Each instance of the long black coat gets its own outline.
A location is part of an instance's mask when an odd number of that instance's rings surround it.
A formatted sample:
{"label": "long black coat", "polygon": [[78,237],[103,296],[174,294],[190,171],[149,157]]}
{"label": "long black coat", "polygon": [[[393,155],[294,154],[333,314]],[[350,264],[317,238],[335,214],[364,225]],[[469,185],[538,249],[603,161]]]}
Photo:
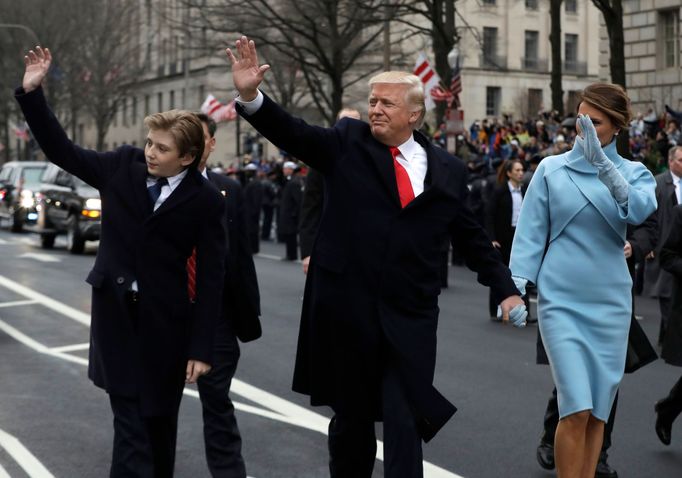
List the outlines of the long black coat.
{"label": "long black coat", "polygon": [[312,405],[332,405],[337,411],[378,418],[380,378],[387,363],[399,371],[423,440],[431,439],[457,409],[433,387],[440,286],[441,246],[449,238],[459,247],[470,267],[478,272],[479,283],[492,287],[499,300],[518,293],[507,269],[485,233],[466,206],[467,187],[465,166],[444,151],[431,145],[419,132],[414,137],[427,152],[428,168],[425,191],[403,209],[400,204],[392,158],[388,148],[373,137],[367,123],[345,117],[330,129],[311,126],[287,113],[267,97],[257,113],[244,116],[258,131],[275,144],[324,174],[327,198],[306,282],[293,389],[311,396]]}
{"label": "long black coat", "polygon": [[655,296],[670,298],[673,290],[672,277],[665,269],[661,267],[660,254],[664,242],[670,233],[673,221],[673,209],[678,203],[674,185],[670,171],[666,171],[656,175],[656,198],[658,206],[656,213],[658,228],[658,243],[655,250],[655,260],[647,262],[646,276],[645,281],[653,282],[651,294]]}
{"label": "long black coat", "polygon": [[261,336],[259,288],[251,249],[247,234],[244,192],[239,182],[223,175],[207,171],[208,178],[224,196],[225,200],[224,226],[226,226],[229,245],[225,266],[226,270],[224,285],[223,304],[223,318],[231,323],[236,336],[243,342],[254,340]]}
{"label": "long black coat", "polygon": [[305,185],[302,199],[299,226],[299,230],[301,257],[305,258],[311,255],[320,220],[322,214],[324,193],[324,176],[319,172],[313,168],[309,168],[305,181]]}
{"label": "long black coat", "polygon": [[660,254],[661,267],[673,275],[672,296],[672,302],[668,326],[664,339],[662,351],[662,357],[667,363],[678,366],[682,366],[682,204],[672,208],[670,231],[669,235],[664,239]]}
{"label": "long black coat", "polygon": [[[492,240],[499,242],[501,246],[501,253],[506,263],[509,263],[514,233],[511,223],[513,212],[513,200],[507,181],[502,184],[497,184],[492,193],[487,203],[486,210],[486,227],[488,234]],[[524,196],[526,188],[525,186],[521,189]]]}
{"label": "long black coat", "polygon": [[287,179],[283,188],[279,208],[279,214],[277,230],[281,234],[297,234],[300,218],[301,206],[303,195],[303,182],[301,178],[295,174]]}
{"label": "long black coat", "polygon": [[[194,359],[211,363],[214,329],[220,314],[225,251],[225,233],[221,222],[224,206],[220,193],[194,168],[190,168],[182,181],[164,203],[154,212],[146,191],[147,170],[143,150],[125,145],[112,152],[100,153],[80,148],[70,141],[47,105],[41,89],[25,94],[21,88],[15,94],[32,132],[48,159],[99,190],[102,200],[102,226],[100,244],[94,266],[86,280],[92,287],[92,316],[88,374],[95,384],[111,394],[139,398],[143,415],[156,415],[173,413],[177,404],[177,390],[182,387],[187,360]],[[191,309],[188,296],[186,264],[195,246],[197,250],[196,302]],[[137,314],[132,311],[125,297],[133,282],[137,281],[140,297]]]}

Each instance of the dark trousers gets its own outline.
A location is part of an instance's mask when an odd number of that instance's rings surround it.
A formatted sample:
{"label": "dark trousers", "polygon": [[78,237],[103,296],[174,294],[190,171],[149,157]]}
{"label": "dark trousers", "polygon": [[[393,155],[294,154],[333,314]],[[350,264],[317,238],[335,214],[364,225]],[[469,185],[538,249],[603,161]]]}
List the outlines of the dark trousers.
{"label": "dark trousers", "polygon": [[282,240],[286,246],[286,259],[291,260],[298,260],[298,254],[297,233],[287,234],[281,234]]}
{"label": "dark trousers", "polygon": [[672,305],[672,299],[669,297],[663,297],[659,296],[659,304],[661,319],[659,331],[658,344],[661,345],[663,344]]}
{"label": "dark trousers", "polygon": [[246,473],[244,462],[241,453],[242,442],[234,412],[234,407],[229,397],[231,382],[236,370],[240,352],[237,340],[227,321],[221,320],[216,329],[214,347],[214,362],[210,372],[198,380],[198,389],[202,405],[204,428],[205,451],[209,470],[212,477],[229,478],[246,478]]}
{"label": "dark trousers", "polygon": [[138,399],[113,395],[109,395],[114,418],[114,443],[110,478],[167,478],[173,476],[176,442],[178,411],[182,389],[180,385],[178,392],[177,407],[174,414],[166,416],[143,417],[140,413]]}
{"label": "dark trousers", "polygon": [[[384,477],[389,478],[422,478],[423,474],[421,438],[416,428],[403,386],[396,370],[389,368],[382,379],[382,399],[384,450]],[[328,443],[330,455],[330,478],[371,478],[376,454],[376,438],[373,420],[349,416],[337,413],[330,422]]]}
{"label": "dark trousers", "polygon": [[[548,402],[546,412],[544,418],[544,430],[541,439],[542,442],[553,446],[556,430],[559,420],[559,416],[557,394],[556,388],[554,388],[551,396]],[[618,393],[617,393],[607,422],[604,428],[604,435],[601,452],[604,453],[611,447],[611,436],[615,420],[618,398]]]}
{"label": "dark trousers", "polygon": [[266,240],[270,240],[271,236],[271,232],[274,214],[274,206],[262,206],[263,214],[263,219],[261,231],[261,239]]}
{"label": "dark trousers", "polygon": [[256,226],[256,229],[248,232],[248,239],[250,246],[250,247],[252,254],[256,254],[259,253],[260,248],[259,247],[260,243],[259,236],[259,232]]}

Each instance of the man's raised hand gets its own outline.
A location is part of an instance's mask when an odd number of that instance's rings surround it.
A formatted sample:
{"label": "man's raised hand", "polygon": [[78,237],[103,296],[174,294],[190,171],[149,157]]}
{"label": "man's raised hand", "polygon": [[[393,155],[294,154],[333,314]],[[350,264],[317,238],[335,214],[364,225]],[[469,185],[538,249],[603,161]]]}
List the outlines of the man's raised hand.
{"label": "man's raised hand", "polygon": [[25,66],[25,72],[22,84],[24,91],[27,93],[34,90],[40,86],[44,78],[49,70],[52,59],[49,49],[36,46],[35,51],[31,49],[24,58]]}
{"label": "man's raised hand", "polygon": [[271,67],[268,65],[259,65],[258,57],[256,51],[255,44],[252,40],[248,40],[247,36],[243,36],[236,41],[235,48],[238,59],[229,48],[225,50],[232,66],[233,82],[240,96],[243,101],[250,101],[256,98],[259,84],[262,82],[265,72]]}

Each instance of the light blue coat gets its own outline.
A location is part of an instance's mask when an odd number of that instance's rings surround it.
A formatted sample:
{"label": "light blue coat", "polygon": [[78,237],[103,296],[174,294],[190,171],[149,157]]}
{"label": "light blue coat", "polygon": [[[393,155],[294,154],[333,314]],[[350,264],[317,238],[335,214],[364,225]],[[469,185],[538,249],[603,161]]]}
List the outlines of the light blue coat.
{"label": "light blue coat", "polygon": [[631,281],[623,251],[627,224],[641,224],[656,208],[655,181],[651,173],[640,163],[628,161],[617,154],[615,140],[603,150],[629,185],[627,204],[619,205],[597,175],[597,169],[584,159],[582,146],[577,141],[572,150],[564,154],[545,158],[536,171],[525,196],[512,247],[510,266],[513,275],[537,284],[539,327],[548,355],[559,400],[560,417],[588,409],[596,417],[606,422],[624,369],[631,310]]}

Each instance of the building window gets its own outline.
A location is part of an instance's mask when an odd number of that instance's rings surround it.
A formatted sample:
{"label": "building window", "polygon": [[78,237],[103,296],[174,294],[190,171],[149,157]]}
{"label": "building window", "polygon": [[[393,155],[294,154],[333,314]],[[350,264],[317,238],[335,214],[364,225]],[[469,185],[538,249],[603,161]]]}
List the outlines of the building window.
{"label": "building window", "polygon": [[568,91],[566,103],[566,107],[565,111],[568,113],[576,113],[580,100],[580,91]]}
{"label": "building window", "polygon": [[133,95],[132,99],[131,118],[131,123],[134,125],[138,124],[137,123],[137,97]]}
{"label": "building window", "polygon": [[496,5],[496,0],[484,0],[481,2],[485,5]]}
{"label": "building window", "polygon": [[150,97],[147,93],[144,98],[144,113],[145,117],[150,115]]}
{"label": "building window", "polygon": [[564,0],[565,8],[565,12],[570,13],[577,13],[577,0]]}
{"label": "building window", "polygon": [[169,94],[169,109],[174,109],[175,107],[175,91],[171,90]]}
{"label": "building window", "polygon": [[202,105],[205,100],[205,89],[204,85],[199,85],[198,90],[198,96],[199,96],[198,100],[198,104],[201,105]]}
{"label": "building window", "polygon": [[163,110],[163,94],[164,93],[160,92],[158,93],[157,94],[157,112],[162,112]]}
{"label": "building window", "polygon": [[525,5],[526,9],[531,10],[538,10],[538,0],[525,0]]}
{"label": "building window", "polygon": [[543,102],[543,89],[528,89],[528,112],[529,116],[534,117],[538,114],[542,108]]}
{"label": "building window", "polygon": [[535,31],[525,30],[525,46],[524,69],[529,69],[534,70],[538,69],[538,54],[539,32]]}
{"label": "building window", "polygon": [[497,61],[497,41],[498,29],[495,27],[483,27],[483,56],[482,67],[494,67]]}
{"label": "building window", "polygon": [[577,63],[578,41],[578,34],[566,34],[565,39],[564,52],[565,68],[567,72],[576,72],[578,67]]}
{"label": "building window", "polygon": [[127,102],[127,98],[123,98],[122,101],[122,125],[124,126],[128,126],[128,115]]}
{"label": "building window", "polygon": [[499,116],[501,95],[501,87],[486,87],[486,116]]}
{"label": "building window", "polygon": [[182,108],[184,109],[188,109],[186,94],[186,89],[182,87],[181,94]]}
{"label": "building window", "polygon": [[659,40],[659,64],[661,68],[673,68],[677,66],[679,62],[679,41],[678,26],[679,22],[677,10],[659,11],[659,26],[658,30]]}

